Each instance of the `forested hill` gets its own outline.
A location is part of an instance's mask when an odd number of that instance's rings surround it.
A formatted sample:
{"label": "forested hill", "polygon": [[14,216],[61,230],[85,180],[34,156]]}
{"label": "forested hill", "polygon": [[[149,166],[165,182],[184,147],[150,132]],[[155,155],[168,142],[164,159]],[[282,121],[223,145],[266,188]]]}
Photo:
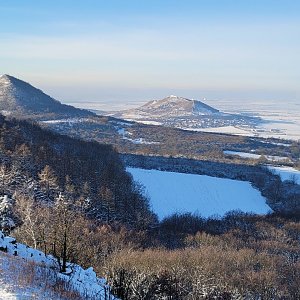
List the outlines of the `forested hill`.
{"label": "forested hill", "polygon": [[155,221],[154,215],[150,212],[147,200],[142,195],[139,187],[135,185],[132,178],[126,171],[116,151],[109,145],[103,145],[96,142],[87,142],[54,133],[41,128],[33,123],[13,119],[8,120],[0,114],[0,182],[1,194],[11,196],[15,199],[21,196],[31,201],[40,202],[53,202],[59,195],[63,195],[70,203],[74,209],[84,213],[87,217],[108,223],[117,222],[135,227],[148,227]]}

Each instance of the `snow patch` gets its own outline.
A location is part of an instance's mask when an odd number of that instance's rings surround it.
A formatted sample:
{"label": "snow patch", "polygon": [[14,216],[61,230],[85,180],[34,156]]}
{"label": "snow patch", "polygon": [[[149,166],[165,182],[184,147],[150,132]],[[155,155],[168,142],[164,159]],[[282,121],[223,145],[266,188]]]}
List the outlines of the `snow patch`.
{"label": "snow patch", "polygon": [[195,131],[199,132],[218,133],[228,134],[244,136],[255,136],[255,134],[252,130],[246,129],[248,130],[244,129],[234,126],[224,126],[220,127],[216,127],[200,128],[182,128],[180,129],[187,130]]}
{"label": "snow patch", "polygon": [[79,118],[71,118],[67,119],[57,119],[51,120],[41,121],[41,123],[49,124],[53,124],[68,123],[76,123],[85,121],[85,119]]}
{"label": "snow patch", "polygon": [[271,166],[267,166],[268,169],[275,172],[276,175],[277,173],[280,177],[282,181],[289,180],[295,181],[295,183],[300,184],[300,171],[292,167],[280,166],[281,167]]}
{"label": "snow patch", "polygon": [[131,133],[126,131],[126,129],[122,127],[115,127],[115,130],[116,128],[118,134],[121,135],[123,140],[127,140],[135,144],[148,144],[146,145],[155,144],[161,144],[158,142],[148,141],[143,138],[132,139],[132,138],[127,137],[127,135],[131,135]]}
{"label": "snow patch", "polygon": [[139,123],[140,123],[148,125],[162,125],[163,123],[155,121],[140,120]]}
{"label": "snow patch", "polygon": [[[226,150],[222,153],[229,155],[236,155],[240,157],[245,158],[257,159],[261,158],[262,155],[253,153],[242,152],[234,151],[230,151]],[[266,155],[265,158],[270,161],[289,161],[291,160],[287,157],[275,156],[270,155]]]}
{"label": "snow patch", "polygon": [[6,110],[2,110],[0,111],[3,116],[9,116],[13,113],[10,111]]}

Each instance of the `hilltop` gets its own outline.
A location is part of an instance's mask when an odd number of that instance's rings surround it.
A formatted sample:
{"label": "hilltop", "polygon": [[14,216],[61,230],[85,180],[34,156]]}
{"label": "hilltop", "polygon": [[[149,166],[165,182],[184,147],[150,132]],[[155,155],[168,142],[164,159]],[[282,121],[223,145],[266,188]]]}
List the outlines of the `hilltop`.
{"label": "hilltop", "polygon": [[182,97],[172,95],[159,100],[152,100],[137,108],[115,112],[108,112],[107,115],[132,121],[148,124],[161,125],[178,128],[195,130],[196,129],[213,127],[236,126],[253,126],[259,123],[261,119],[237,114],[230,114],[222,112],[215,108],[210,106],[203,102],[198,100],[192,100]]}
{"label": "hilltop", "polygon": [[39,117],[84,117],[94,115],[93,113],[86,110],[79,109],[68,105],[63,104],[26,82],[9,75],[2,75],[0,78],[0,111],[2,114],[9,115],[16,117],[28,117],[26,118]]}

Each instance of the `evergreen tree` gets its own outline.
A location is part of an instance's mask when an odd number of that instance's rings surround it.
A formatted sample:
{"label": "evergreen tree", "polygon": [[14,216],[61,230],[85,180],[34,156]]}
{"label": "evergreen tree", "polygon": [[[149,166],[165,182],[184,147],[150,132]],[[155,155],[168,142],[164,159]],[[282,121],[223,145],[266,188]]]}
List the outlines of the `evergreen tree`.
{"label": "evergreen tree", "polygon": [[0,197],[0,230],[2,230],[4,232],[8,233],[15,227],[15,223],[13,219],[13,215],[12,208],[13,204],[12,203],[12,199],[10,199],[7,195],[3,195],[5,196]]}

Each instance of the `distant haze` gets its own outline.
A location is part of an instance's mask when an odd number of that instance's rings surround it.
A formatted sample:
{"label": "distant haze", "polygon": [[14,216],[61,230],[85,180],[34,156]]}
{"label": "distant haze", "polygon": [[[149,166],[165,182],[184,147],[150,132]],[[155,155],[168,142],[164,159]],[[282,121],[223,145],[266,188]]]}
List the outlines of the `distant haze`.
{"label": "distant haze", "polygon": [[0,5],[0,57],[1,73],[15,76],[43,89],[47,93],[66,103],[81,102],[84,107],[86,102],[93,103],[110,102],[112,106],[132,102],[138,102],[161,98],[173,94],[189,98],[219,100],[247,101],[260,100],[277,102],[300,101],[300,2],[296,0],[277,1],[273,0],[235,1],[228,0],[148,1],[127,0],[98,1],[94,0],[80,1],[62,0],[57,2],[30,0],[26,1],[2,1]]}

